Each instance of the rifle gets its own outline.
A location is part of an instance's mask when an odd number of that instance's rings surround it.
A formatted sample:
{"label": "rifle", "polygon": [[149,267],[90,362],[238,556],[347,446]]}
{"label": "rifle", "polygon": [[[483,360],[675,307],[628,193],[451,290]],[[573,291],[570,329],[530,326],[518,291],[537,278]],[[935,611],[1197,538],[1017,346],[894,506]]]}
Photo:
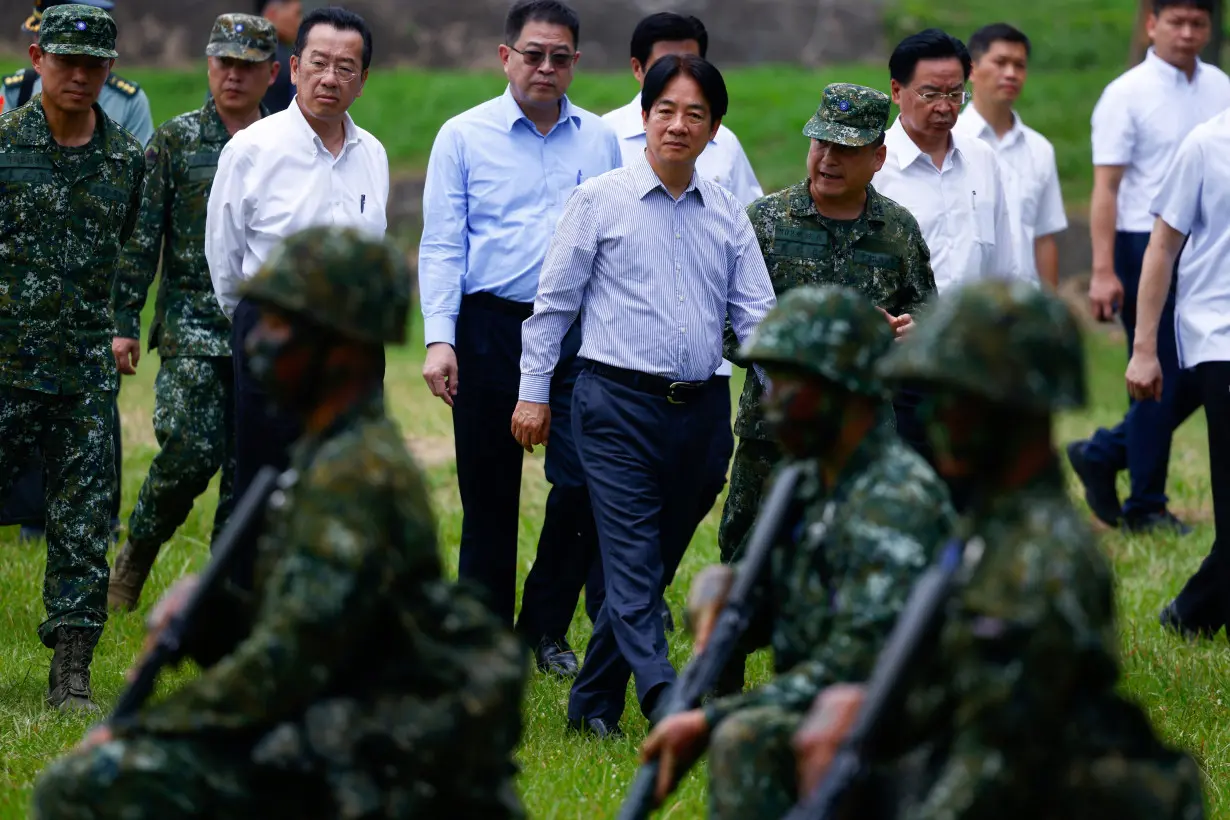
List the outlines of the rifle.
{"label": "rifle", "polygon": [[869,755],[885,721],[891,718],[890,707],[900,699],[909,669],[942,621],[944,604],[949,596],[955,574],[961,563],[965,544],[954,538],[944,548],[939,561],[926,570],[916,583],[907,602],[875,664],[864,699],[849,735],[842,745],[823,779],[814,791],[788,813],[783,820],[835,820],[842,803],[849,791],[865,774]]}
{"label": "rifle", "polygon": [[[751,596],[766,567],[773,547],[788,524],[788,514],[792,505],[801,469],[796,465],[790,465],[780,472],[761,507],[749,539],[746,554],[734,579],[726,601],[713,627],[706,647],[686,668],[669,691],[661,717],[666,717],[696,708],[716,683],[719,675],[729,660],[753,616]],[[640,766],[618,816],[619,820],[646,820],[655,807],[654,794],[660,766],[658,759]],[[686,768],[678,773],[681,778]]]}
{"label": "rifle", "polygon": [[273,466],[264,466],[257,474],[246,492],[235,506],[215,545],[212,558],[182,610],[172,616],[153,646],[143,659],[133,680],[122,694],[109,719],[108,723],[119,723],[132,718],[152,693],[158,675],[162,668],[179,657],[182,641],[204,601],[228,577],[232,564],[241,557],[237,546],[254,521],[264,511],[266,502],[276,487],[280,473]]}

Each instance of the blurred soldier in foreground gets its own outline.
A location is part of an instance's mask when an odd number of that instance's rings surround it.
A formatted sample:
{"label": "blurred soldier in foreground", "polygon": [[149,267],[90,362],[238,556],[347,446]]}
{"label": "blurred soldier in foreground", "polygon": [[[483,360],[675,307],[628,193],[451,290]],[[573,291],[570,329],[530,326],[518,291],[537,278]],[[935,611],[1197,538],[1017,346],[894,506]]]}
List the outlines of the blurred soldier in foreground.
{"label": "blurred soldier in foreground", "polygon": [[[889,382],[920,384],[928,393],[922,412],[942,476],[974,486],[970,506],[956,532],[966,545],[956,588],[934,646],[923,651],[886,740],[890,747],[875,750],[882,777],[872,777],[869,790],[887,805],[859,817],[946,818],[1137,818],[1194,820],[1202,816],[1199,773],[1191,759],[1160,744],[1142,710],[1117,695],[1117,638],[1111,570],[1090,529],[1070,503],[1052,440],[1052,413],[1084,405],[1086,393],[1080,332],[1065,304],[1029,282],[982,281],[946,294],[914,335],[887,356],[878,369]],[[848,685],[825,691],[797,740],[801,785],[809,793],[826,769],[860,705],[862,688]]]}
{"label": "blurred soldier in foreground", "polygon": [[[229,585],[203,612],[201,630],[191,630],[185,652],[206,667],[200,675],[126,724],[95,728],[75,753],[45,771],[35,795],[35,816],[48,818],[291,817],[300,818],[521,817],[522,811],[512,786],[512,753],[520,734],[520,700],[528,670],[524,648],[475,598],[442,580],[428,492],[395,424],[386,417],[381,390],[382,344],[404,344],[410,296],[409,270],[393,247],[350,228],[320,227],[294,235],[274,250],[261,270],[240,288],[261,313],[246,342],[252,368],[282,407],[300,417],[305,430],[270,502],[252,594]],[[151,630],[159,630],[183,604],[196,579],[184,579],[171,590],[151,615]]]}
{"label": "blurred soldier in foreground", "polygon": [[38,447],[45,456],[47,527],[47,569],[42,592],[48,618],[38,628],[43,644],[54,650],[47,702],[56,707],[92,709],[89,667],[106,618],[108,524],[116,479],[112,435],[116,374],[109,348],[115,326],[109,298],[118,254],[137,221],[144,170],[140,144],[105,114],[96,101],[115,57],[116,24],[105,11],[81,4],[52,7],[42,19],[39,43],[29,47],[31,59],[43,82],[43,90],[26,106],[0,118],[0,221],[5,233],[0,249],[0,498],[9,491]]}
{"label": "blurred soldier in foreground", "polygon": [[129,521],[127,542],[117,555],[107,601],[112,608],[133,609],[159,550],[183,522],[215,473],[223,469],[211,543],[223,528],[231,506],[235,454],[230,326],[215,297],[204,251],[207,203],[220,152],[231,136],[264,116],[261,100],[277,73],[275,27],[264,18],[243,14],[225,14],[216,19],[206,50],[211,97],[201,109],[184,114],[162,125],[146,153],[147,178],[138,226],[121,259],[114,290],[117,331],[111,347],[120,373],[134,375],[140,358],[140,322],[147,295],[163,258],[154,325],[150,329],[149,349],[157,349],[161,361],[155,387],[154,432],[160,445]]}
{"label": "blurred soldier in foreground", "polygon": [[[717,698],[699,709],[665,718],[649,736],[642,751],[646,759],[662,756],[659,799],[673,786],[674,761],[695,758],[709,745],[711,818],[778,818],[794,803],[797,790],[790,741],[817,693],[832,683],[864,679],[935,544],[946,537],[954,522],[945,485],[919,455],[895,435],[888,417],[888,394],[873,365],[892,345],[893,333],[864,295],[851,289],[803,287],[791,290],[765,318],[738,357],[763,366],[771,385],[765,401],[765,418],[788,459],[805,463],[796,498],[797,519],[783,529],[796,537],[775,547],[755,620],[747,636],[749,647],[772,644],[777,675],[768,683],[746,693]],[[694,581],[689,610],[701,652],[734,577],[728,565],[707,568]]]}
{"label": "blurred soldier in foreground", "polygon": [[[45,465],[42,451],[36,450],[25,466],[22,476],[7,497],[0,494],[0,525],[22,524],[22,539],[35,539],[45,537],[44,471]],[[149,102],[143,90],[135,83],[111,72],[96,99],[106,115],[146,145],[154,133]],[[34,95],[42,91],[42,80],[34,69],[24,68],[3,79],[0,113],[11,111],[27,103]],[[113,407],[113,434],[114,460],[117,479],[112,501],[112,531],[118,530],[121,495],[122,440],[118,404]],[[71,0],[36,0],[32,14],[23,22],[22,31],[33,35],[36,43],[44,12],[51,7],[68,4]],[[115,5],[109,0],[81,0],[80,4],[109,11]],[[12,236],[8,228],[0,229],[0,237]]]}

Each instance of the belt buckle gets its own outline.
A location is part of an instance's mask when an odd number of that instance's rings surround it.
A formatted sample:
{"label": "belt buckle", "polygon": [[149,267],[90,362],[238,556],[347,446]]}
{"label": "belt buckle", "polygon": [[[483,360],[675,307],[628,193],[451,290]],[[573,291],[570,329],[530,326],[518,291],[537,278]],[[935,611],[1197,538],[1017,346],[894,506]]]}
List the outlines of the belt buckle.
{"label": "belt buckle", "polygon": [[682,405],[688,402],[676,398],[675,393],[676,389],[681,388],[685,390],[694,389],[694,385],[687,382],[672,382],[668,388],[666,396],[668,403],[676,405]]}

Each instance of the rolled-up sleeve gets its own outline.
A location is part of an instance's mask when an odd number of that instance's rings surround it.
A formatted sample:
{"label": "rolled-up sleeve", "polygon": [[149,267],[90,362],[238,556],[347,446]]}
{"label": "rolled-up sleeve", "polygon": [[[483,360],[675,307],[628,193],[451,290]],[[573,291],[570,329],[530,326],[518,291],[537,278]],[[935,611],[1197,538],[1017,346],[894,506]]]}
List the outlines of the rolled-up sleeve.
{"label": "rolled-up sleeve", "polygon": [[424,338],[427,345],[438,342],[454,344],[456,322],[463,293],[463,283],[467,267],[469,222],[466,183],[466,167],[462,144],[456,129],[446,124],[437,135],[430,155],[423,197],[423,228],[419,251],[419,284],[421,307],[424,319]]}
{"label": "rolled-up sleeve", "polygon": [[246,232],[245,228],[250,201],[247,197],[245,178],[251,167],[251,159],[230,142],[222,151],[208,202],[206,226],[205,253],[216,297],[224,314],[230,319],[240,300],[239,287],[243,280],[243,264],[246,248]]}

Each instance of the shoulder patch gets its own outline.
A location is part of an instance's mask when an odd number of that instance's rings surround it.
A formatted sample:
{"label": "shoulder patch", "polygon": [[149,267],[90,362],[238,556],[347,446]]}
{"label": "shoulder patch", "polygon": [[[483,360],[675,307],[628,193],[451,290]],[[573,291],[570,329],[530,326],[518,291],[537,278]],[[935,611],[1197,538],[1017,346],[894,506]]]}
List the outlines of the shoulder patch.
{"label": "shoulder patch", "polygon": [[112,73],[106,81],[106,85],[112,88],[126,96],[133,97],[139,92],[140,88],[137,84]]}
{"label": "shoulder patch", "polygon": [[22,69],[13,74],[5,76],[3,79],[3,83],[5,87],[13,87],[21,84],[26,69]]}

